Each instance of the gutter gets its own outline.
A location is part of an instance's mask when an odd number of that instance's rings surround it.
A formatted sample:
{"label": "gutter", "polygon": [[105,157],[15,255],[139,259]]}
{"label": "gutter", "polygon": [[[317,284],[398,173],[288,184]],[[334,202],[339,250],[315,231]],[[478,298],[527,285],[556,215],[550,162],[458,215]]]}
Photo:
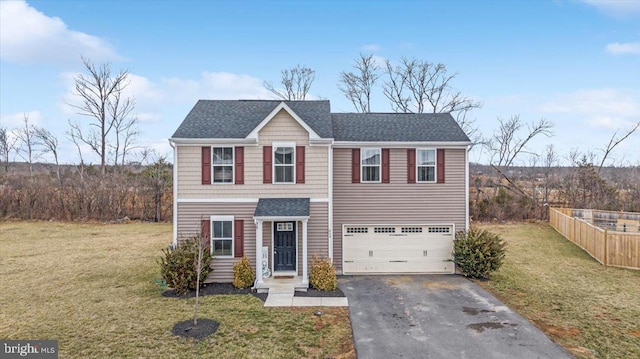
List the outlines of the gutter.
{"label": "gutter", "polygon": [[177,244],[178,226],[178,213],[177,209],[178,199],[178,172],[177,149],[173,140],[169,138],[169,143],[173,150],[173,184],[172,182],[173,190],[173,236],[172,243],[175,247]]}

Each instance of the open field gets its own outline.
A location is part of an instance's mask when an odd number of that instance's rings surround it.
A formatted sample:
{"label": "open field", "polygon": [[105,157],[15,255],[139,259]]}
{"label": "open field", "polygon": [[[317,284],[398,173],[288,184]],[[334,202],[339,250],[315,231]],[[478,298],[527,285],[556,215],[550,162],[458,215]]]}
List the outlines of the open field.
{"label": "open field", "polygon": [[110,357],[163,358],[305,358],[327,357],[346,358],[355,357],[347,308],[323,308],[324,316],[318,317],[312,314],[317,308],[263,308],[260,300],[250,295],[230,295],[201,297],[200,316],[216,320],[221,323],[217,333],[205,340],[198,342],[173,336],[171,330],[174,324],[193,317],[193,299],[164,298],[160,295],[163,290],[153,281],[159,278],[159,266],[155,263],[162,250],[170,241],[171,226],[167,224],[149,224],[133,223],[120,225],[76,224],[53,222],[1,222],[0,230],[0,339],[59,339],[60,358]]}
{"label": "open field", "polygon": [[501,269],[494,274],[491,281],[479,283],[547,333],[552,338],[580,358],[640,358],[640,271],[601,266],[586,253],[556,232],[546,223],[534,224],[482,225],[482,227],[501,234],[507,243],[507,254],[505,263]]}

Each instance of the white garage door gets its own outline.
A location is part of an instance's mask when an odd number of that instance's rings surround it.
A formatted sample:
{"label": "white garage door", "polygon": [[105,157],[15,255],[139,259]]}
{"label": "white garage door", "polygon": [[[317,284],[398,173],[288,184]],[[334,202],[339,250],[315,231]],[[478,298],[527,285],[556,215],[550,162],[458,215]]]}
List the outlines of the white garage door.
{"label": "white garage door", "polygon": [[454,273],[452,258],[454,231],[454,225],[392,225],[388,226],[354,225],[344,225],[343,230],[343,270],[344,274],[399,273]]}

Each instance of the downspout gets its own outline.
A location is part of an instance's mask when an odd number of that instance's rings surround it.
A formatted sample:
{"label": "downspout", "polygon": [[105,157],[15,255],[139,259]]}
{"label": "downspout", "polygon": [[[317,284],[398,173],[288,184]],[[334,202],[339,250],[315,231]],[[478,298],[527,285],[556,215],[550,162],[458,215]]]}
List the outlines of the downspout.
{"label": "downspout", "polygon": [[173,150],[173,211],[173,238],[172,243],[175,247],[177,245],[178,227],[178,214],[177,210],[178,208],[177,204],[178,196],[178,175],[177,177],[178,172],[177,149],[173,141],[169,138],[169,143]]}
{"label": "downspout", "polygon": [[333,140],[328,147],[328,201],[328,252],[328,256],[331,262],[333,262]]}
{"label": "downspout", "polygon": [[469,147],[469,144],[465,149],[465,231],[469,231],[469,176],[469,158],[468,154],[470,145]]}

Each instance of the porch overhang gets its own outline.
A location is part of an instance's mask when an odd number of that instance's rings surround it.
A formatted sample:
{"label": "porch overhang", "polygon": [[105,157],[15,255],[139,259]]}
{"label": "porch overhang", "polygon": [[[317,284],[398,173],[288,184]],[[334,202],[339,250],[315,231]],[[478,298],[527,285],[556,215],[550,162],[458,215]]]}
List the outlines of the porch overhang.
{"label": "porch overhang", "polygon": [[310,198],[260,198],[254,213],[254,221],[256,225],[256,287],[263,285],[263,255],[262,251],[263,237],[263,222],[288,221],[298,221],[302,223],[302,284],[308,286],[308,272],[307,267],[308,263],[307,256],[308,247],[307,243],[308,221],[310,217]]}
{"label": "porch overhang", "polygon": [[267,218],[284,218],[292,220],[296,218],[309,218],[310,198],[260,198],[256,207],[254,214],[254,218],[260,218],[264,220],[271,220]]}

